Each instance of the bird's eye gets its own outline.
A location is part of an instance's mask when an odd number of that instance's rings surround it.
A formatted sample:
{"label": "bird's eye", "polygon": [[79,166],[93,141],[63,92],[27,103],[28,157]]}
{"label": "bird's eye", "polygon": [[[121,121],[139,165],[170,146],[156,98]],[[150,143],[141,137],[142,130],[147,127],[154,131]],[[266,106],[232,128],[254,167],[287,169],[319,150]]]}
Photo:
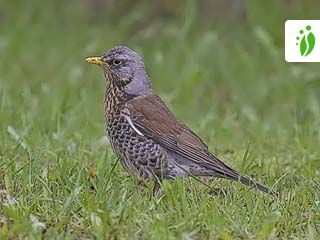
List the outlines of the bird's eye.
{"label": "bird's eye", "polygon": [[117,59],[114,59],[112,63],[114,64],[112,65],[119,66],[121,64],[121,60]]}

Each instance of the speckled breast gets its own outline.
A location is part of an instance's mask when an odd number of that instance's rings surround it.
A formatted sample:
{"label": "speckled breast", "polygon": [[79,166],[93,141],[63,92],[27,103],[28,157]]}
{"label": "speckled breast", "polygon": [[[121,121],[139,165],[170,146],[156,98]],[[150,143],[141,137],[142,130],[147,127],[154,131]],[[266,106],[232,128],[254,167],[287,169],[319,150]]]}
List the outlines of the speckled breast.
{"label": "speckled breast", "polygon": [[108,97],[105,102],[106,118],[106,128],[112,147],[114,151],[120,159],[120,161],[124,168],[129,172],[143,178],[149,178],[154,179],[158,177],[166,177],[166,151],[158,144],[148,137],[139,135],[130,125],[122,113],[125,111],[124,104],[110,105],[115,99],[108,101]]}

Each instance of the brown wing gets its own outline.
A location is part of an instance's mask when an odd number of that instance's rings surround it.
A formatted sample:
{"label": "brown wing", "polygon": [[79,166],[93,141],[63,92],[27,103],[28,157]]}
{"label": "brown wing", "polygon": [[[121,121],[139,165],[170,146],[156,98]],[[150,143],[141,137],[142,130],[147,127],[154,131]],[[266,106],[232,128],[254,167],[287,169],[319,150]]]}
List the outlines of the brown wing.
{"label": "brown wing", "polygon": [[239,176],[237,172],[229,167],[209,152],[207,145],[193,132],[185,125],[178,121],[162,100],[156,94],[151,94],[146,96],[136,98],[128,102],[127,105],[130,113],[130,117],[136,127],[145,135],[151,138],[157,142],[162,146],[174,152],[199,165],[215,171],[218,176],[236,180],[238,180]]}
{"label": "brown wing", "polygon": [[244,176],[240,176],[237,172],[225,164],[212,154],[210,153],[206,144],[193,132],[185,125],[178,121],[162,100],[156,94],[148,94],[150,95],[135,98],[128,102],[127,106],[130,113],[130,118],[136,128],[143,134],[151,138],[162,146],[199,165],[214,171],[216,176],[218,176],[238,181],[248,186],[254,187],[264,192],[277,196],[277,193],[260,184],[253,181]]}

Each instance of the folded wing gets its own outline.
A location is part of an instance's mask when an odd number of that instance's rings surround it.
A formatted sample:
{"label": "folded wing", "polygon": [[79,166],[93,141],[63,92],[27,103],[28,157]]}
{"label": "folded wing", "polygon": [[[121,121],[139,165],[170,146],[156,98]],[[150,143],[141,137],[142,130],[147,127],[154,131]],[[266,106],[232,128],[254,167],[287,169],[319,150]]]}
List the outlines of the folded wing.
{"label": "folded wing", "polygon": [[127,107],[130,113],[130,117],[134,125],[142,134],[151,138],[162,146],[174,152],[200,166],[214,171],[216,176],[242,182],[243,184],[257,188],[262,191],[266,192],[270,192],[270,190],[264,186],[256,183],[245,177],[239,175],[236,171],[225,164],[211,153],[210,153],[206,144],[193,132],[185,125],[175,118],[175,117],[162,100],[156,94],[149,94],[149,95],[138,97],[133,99],[127,103]]}

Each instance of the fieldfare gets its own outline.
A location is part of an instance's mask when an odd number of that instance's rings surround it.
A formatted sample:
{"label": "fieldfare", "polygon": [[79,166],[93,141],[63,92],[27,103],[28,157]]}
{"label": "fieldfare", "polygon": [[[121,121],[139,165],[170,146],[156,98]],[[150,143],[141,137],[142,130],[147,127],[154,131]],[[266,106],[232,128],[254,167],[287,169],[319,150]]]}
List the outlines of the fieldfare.
{"label": "fieldfare", "polygon": [[267,193],[275,194],[266,187],[251,180],[225,164],[209,151],[208,146],[190,129],[176,118],[159,96],[154,93],[144,63],[141,58],[136,52],[125,46],[117,46],[105,52],[102,56],[86,58],[86,62],[98,65],[103,69],[105,77],[108,81],[104,102],[105,110],[106,128],[113,150],[119,158],[122,165],[126,171],[143,179],[151,179],[155,181],[155,187],[159,186],[159,182],[163,179],[173,179],[179,177],[195,176],[224,178],[240,182],[245,185],[255,188]]}

